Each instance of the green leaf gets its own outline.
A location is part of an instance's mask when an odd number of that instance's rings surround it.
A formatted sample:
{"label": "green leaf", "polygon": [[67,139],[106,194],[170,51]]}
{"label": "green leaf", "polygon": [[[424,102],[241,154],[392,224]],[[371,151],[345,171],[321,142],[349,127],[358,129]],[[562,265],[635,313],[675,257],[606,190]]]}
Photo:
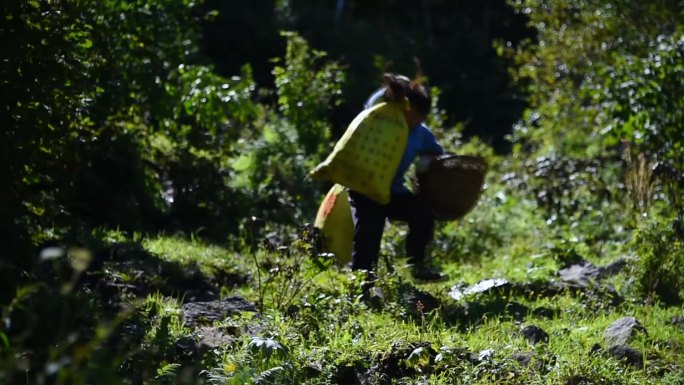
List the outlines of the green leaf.
{"label": "green leaf", "polygon": [[268,338],[254,337],[248,345],[248,348],[252,354],[256,355],[261,356],[267,359],[272,358],[285,358],[288,353],[287,349],[280,343],[272,338]]}
{"label": "green leaf", "polygon": [[3,344],[5,349],[9,349],[10,347],[10,343],[9,339],[5,333],[1,332],[0,333],[0,340],[1,340]]}
{"label": "green leaf", "polygon": [[77,45],[81,48],[87,49],[91,48],[93,44],[91,40],[87,39]]}

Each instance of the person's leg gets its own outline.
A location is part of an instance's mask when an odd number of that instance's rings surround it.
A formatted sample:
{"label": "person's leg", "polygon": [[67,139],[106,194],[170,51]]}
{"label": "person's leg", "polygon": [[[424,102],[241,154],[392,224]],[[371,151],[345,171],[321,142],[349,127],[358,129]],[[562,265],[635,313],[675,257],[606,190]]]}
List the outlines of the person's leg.
{"label": "person's leg", "polygon": [[390,219],[403,221],[408,223],[409,230],[406,240],[406,251],[409,258],[409,262],[413,264],[421,264],[425,261],[427,248],[434,235],[435,221],[430,209],[426,203],[419,197],[414,194],[409,192],[405,193],[397,193],[392,195],[392,199],[388,207],[388,215]]}
{"label": "person's leg", "polygon": [[426,263],[427,253],[428,247],[434,236],[435,220],[428,205],[419,197],[411,193],[403,193],[399,194],[394,194],[388,208],[388,218],[408,222],[409,231],[406,240],[406,249],[410,264],[413,277],[420,280],[430,281],[441,280],[448,278],[446,275],[435,269],[428,267]]}
{"label": "person's leg", "polygon": [[381,240],[387,216],[386,213],[387,207],[379,204],[360,194],[354,191],[349,191],[349,198],[355,230],[352,257],[352,270],[366,270],[371,271],[376,268],[380,247]]}

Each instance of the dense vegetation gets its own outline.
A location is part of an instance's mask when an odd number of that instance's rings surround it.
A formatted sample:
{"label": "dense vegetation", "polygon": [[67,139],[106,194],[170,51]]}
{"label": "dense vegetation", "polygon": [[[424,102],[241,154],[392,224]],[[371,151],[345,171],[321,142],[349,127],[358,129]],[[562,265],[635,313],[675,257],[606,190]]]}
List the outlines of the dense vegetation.
{"label": "dense vegetation", "polygon": [[[464,6],[436,0],[399,7],[399,2],[335,1],[315,5],[300,1],[221,2],[180,0],[71,1],[5,0],[0,6],[0,240],[0,384],[373,383],[684,384],[684,92],[684,8],[680,0],[544,0],[483,1]],[[318,249],[317,233],[308,226],[327,186],[307,179],[307,172],[326,155],[383,70],[413,71],[418,57],[436,96],[430,125],[449,151],[485,156],[491,168],[481,202],[463,221],[439,223],[433,254],[451,280],[433,284],[414,283],[402,266],[404,227],[392,224],[384,237],[377,295],[365,302],[359,292],[361,276],[337,265]],[[628,340],[618,344],[604,334],[610,324],[628,315],[637,321]],[[227,308],[196,310],[208,302]]]}

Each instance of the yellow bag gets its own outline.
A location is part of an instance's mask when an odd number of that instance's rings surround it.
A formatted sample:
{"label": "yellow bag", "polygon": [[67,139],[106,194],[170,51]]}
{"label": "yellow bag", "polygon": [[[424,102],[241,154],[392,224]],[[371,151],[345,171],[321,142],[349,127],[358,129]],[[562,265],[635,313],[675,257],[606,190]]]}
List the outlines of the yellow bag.
{"label": "yellow bag", "polygon": [[389,204],[391,182],[398,167],[406,145],[408,134],[408,128],[401,110],[404,106],[400,103],[380,103],[360,113],[351,123],[344,134],[336,144],[333,151],[326,159],[309,173],[315,179],[332,181],[352,189],[381,204]]}
{"label": "yellow bag", "polygon": [[341,266],[352,260],[352,249],[354,233],[354,227],[351,212],[351,207],[348,200],[348,194],[346,190],[343,186],[336,184],[329,191],[319,207],[314,226],[320,229],[323,235],[323,248],[325,252],[329,252],[334,254],[336,259]]}

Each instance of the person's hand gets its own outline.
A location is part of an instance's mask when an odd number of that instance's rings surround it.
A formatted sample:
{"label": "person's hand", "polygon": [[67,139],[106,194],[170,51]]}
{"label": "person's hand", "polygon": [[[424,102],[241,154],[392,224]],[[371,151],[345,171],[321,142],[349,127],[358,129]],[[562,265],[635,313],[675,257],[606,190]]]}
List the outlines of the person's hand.
{"label": "person's hand", "polygon": [[435,156],[433,155],[423,155],[421,156],[420,156],[416,164],[416,172],[419,173],[423,173],[427,171],[430,165],[435,158]]}

